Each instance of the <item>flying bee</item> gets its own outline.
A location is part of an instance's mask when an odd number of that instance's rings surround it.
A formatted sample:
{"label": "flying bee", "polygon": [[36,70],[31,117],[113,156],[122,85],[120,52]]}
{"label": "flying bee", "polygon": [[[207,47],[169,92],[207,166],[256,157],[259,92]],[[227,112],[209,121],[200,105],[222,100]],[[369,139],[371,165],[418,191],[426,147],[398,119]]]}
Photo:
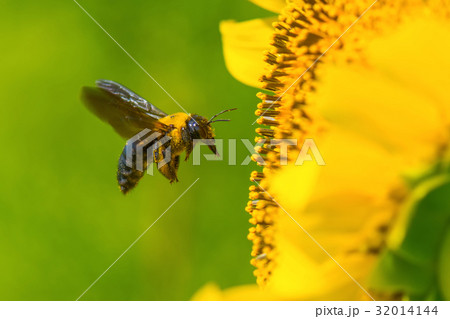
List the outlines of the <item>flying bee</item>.
{"label": "flying bee", "polygon": [[[218,113],[209,120],[197,114],[176,113],[169,115],[162,111],[140,96],[122,85],[108,80],[98,80],[95,87],[83,87],[81,97],[87,108],[102,120],[110,124],[119,135],[133,142],[131,148],[129,143],[125,146],[119,159],[117,175],[117,179],[121,192],[125,194],[135,187],[144,174],[144,172],[152,160],[158,164],[158,169],[171,183],[178,182],[177,174],[181,152],[186,152],[185,162],[187,161],[192,151],[196,140],[214,139],[214,133],[211,123],[222,121],[229,121],[229,119],[214,119],[221,114],[236,109],[228,109]],[[214,144],[210,144],[209,148],[214,154],[219,155]],[[145,155],[139,158],[138,148],[145,150]],[[169,159],[164,158],[169,152]],[[134,165],[140,160],[141,165]],[[152,139],[147,138],[151,132]]]}

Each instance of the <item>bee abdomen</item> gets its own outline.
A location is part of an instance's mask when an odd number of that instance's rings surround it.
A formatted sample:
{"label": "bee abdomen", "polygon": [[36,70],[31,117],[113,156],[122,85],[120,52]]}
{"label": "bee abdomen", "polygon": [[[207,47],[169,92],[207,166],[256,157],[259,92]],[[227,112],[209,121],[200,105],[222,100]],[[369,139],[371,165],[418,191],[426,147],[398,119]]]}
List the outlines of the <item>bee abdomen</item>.
{"label": "bee abdomen", "polygon": [[[139,180],[143,177],[148,165],[147,155],[147,151],[150,152],[151,148],[149,150],[145,149],[143,153],[140,160],[141,162],[137,161],[136,150],[135,144],[131,148],[126,145],[123,150],[121,155],[119,159],[117,175],[117,179],[119,187],[122,193],[126,194],[138,184]],[[127,151],[131,151],[129,150],[133,151],[127,162]]]}

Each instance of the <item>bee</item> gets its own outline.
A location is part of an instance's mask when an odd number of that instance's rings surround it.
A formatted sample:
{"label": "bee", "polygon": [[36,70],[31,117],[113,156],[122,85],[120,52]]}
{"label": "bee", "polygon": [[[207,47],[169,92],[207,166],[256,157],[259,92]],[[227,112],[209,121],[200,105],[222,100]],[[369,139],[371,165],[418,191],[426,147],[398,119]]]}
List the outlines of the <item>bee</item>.
{"label": "bee", "polygon": [[[197,140],[203,140],[208,139],[214,141],[214,133],[211,123],[231,120],[227,119],[214,119],[221,114],[237,109],[228,109],[220,112],[208,119],[197,114],[176,113],[169,115],[121,84],[108,80],[98,80],[95,87],[83,87],[81,94],[82,100],[88,109],[102,120],[110,124],[119,135],[133,142],[131,148],[129,142],[124,148],[118,161],[117,179],[121,192],[125,194],[135,187],[143,176],[152,159],[157,164],[158,171],[172,183],[178,182],[177,173],[182,152],[186,152],[185,161],[187,161]],[[151,156],[142,156],[140,168],[136,164],[139,147],[144,149]],[[208,143],[208,147],[214,154],[219,155],[214,144]],[[143,132],[151,133],[157,137],[149,140],[147,134],[140,134]],[[169,150],[169,159],[164,158]],[[131,163],[128,159],[132,159]]]}

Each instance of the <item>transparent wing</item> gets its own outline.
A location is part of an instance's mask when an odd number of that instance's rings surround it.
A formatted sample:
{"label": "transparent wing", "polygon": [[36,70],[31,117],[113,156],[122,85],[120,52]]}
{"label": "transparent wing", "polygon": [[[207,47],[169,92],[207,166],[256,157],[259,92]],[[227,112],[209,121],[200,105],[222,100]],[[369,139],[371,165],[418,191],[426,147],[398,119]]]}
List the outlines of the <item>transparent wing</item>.
{"label": "transparent wing", "polygon": [[106,80],[100,80],[96,82],[97,87],[83,87],[81,97],[87,108],[91,111],[98,117],[109,124],[123,137],[128,139],[146,128],[151,130],[155,129],[164,130],[168,127],[159,121],[160,118],[167,116],[167,114],[154,106],[146,100],[124,86],[115,82]]}

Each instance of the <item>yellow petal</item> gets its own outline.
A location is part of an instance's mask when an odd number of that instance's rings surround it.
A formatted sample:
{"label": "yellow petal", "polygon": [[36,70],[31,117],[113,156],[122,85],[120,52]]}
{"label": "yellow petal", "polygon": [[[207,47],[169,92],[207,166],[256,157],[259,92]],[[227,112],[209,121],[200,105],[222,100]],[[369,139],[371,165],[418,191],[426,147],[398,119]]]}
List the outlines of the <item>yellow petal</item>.
{"label": "yellow petal", "polygon": [[269,11],[275,12],[276,13],[280,13],[282,9],[286,6],[286,1],[284,0],[249,0],[253,3]]}
{"label": "yellow petal", "polygon": [[220,289],[219,286],[213,283],[209,283],[203,287],[193,296],[192,300],[197,301],[244,301],[267,300],[277,300],[277,297],[274,295],[254,284],[250,285],[243,285],[230,288],[223,290]]}
{"label": "yellow petal", "polygon": [[[278,244],[280,251],[280,255],[277,262],[277,266],[267,287],[272,293],[278,296],[282,300],[367,300],[368,297],[338,265],[329,256],[324,262],[318,262],[313,259],[306,253],[298,248],[297,243],[293,243],[289,239],[289,232],[284,235],[280,236]],[[335,255],[334,257],[346,271],[348,271],[355,279],[364,284],[363,278],[367,277],[370,267],[367,267],[370,263],[368,256],[354,255]],[[298,231],[302,232],[300,228]],[[323,251],[320,252],[325,255]]]}
{"label": "yellow petal", "polygon": [[431,99],[436,107],[440,108],[441,115],[449,122],[450,114],[450,96],[448,88],[450,87],[450,78],[447,71],[450,70],[450,59],[448,59],[450,52],[450,22],[433,18],[412,20],[398,32],[391,35],[383,39],[373,41],[369,47],[368,54],[369,58],[377,68],[382,70],[391,77],[397,79],[408,86],[413,90]]}
{"label": "yellow petal", "polygon": [[[426,23],[422,22],[410,22],[385,39],[378,39],[368,47],[366,67],[361,64],[349,65],[341,62],[331,66],[324,65],[318,78],[320,84],[312,100],[330,121],[382,146],[388,153],[402,156],[406,167],[420,168],[436,158],[448,140],[448,121],[450,94],[446,88],[450,82],[447,72],[449,66],[447,58],[450,52],[448,31],[450,27],[436,26],[437,23],[431,20]],[[446,33],[442,32],[443,27]]]}
{"label": "yellow petal", "polygon": [[[346,233],[350,229],[359,229],[367,219],[370,212],[360,211],[355,213],[354,209],[366,207],[377,207],[385,202],[392,194],[392,190],[403,184],[400,175],[403,168],[403,162],[392,156],[378,144],[351,133],[338,127],[330,126],[328,134],[315,140],[316,145],[323,157],[326,165],[320,166],[313,162],[306,162],[300,166],[291,165],[283,166],[272,175],[267,175],[267,183],[270,187],[270,194],[296,219],[300,219],[309,226],[320,226],[323,231],[329,232],[327,220],[332,221],[331,225],[341,227]],[[350,209],[353,204],[354,210]],[[389,161],[385,160],[389,157]],[[340,210],[341,214],[337,214]]]}
{"label": "yellow petal", "polygon": [[368,204],[376,205],[380,202],[383,202],[390,194],[391,189],[402,181],[399,176],[403,168],[401,160],[391,155],[388,151],[378,144],[341,127],[330,125],[329,130],[330,134],[318,140],[317,145],[323,155],[326,165],[317,167],[320,174],[317,183],[318,187],[315,189],[313,200],[319,201],[328,196],[335,196],[338,194],[344,198],[351,198],[354,196],[365,196]]}
{"label": "yellow petal", "polygon": [[192,298],[193,301],[220,301],[224,300],[224,298],[221,290],[219,286],[213,283],[208,283],[197,291]]}
{"label": "yellow petal", "polygon": [[282,168],[273,175],[268,178],[270,186],[270,195],[274,197],[277,202],[283,203],[283,205],[290,207],[294,207],[298,210],[301,210],[307,203],[316,184],[318,172],[319,172],[320,168],[317,163],[308,161],[301,166],[297,166],[293,164],[286,166],[282,166]]}
{"label": "yellow petal", "polygon": [[271,40],[273,32],[272,23],[276,18],[267,18],[265,19],[257,19],[243,22],[225,21],[221,22],[220,29],[222,36],[224,55],[226,65],[230,73],[238,80],[248,85],[260,88],[261,86],[259,79],[263,74],[266,64],[263,60],[264,56],[264,50],[266,50]]}
{"label": "yellow petal", "polygon": [[411,88],[402,85],[388,76],[373,71],[359,70],[348,67],[330,67],[327,71],[327,75],[322,78],[320,87],[317,92],[317,104],[323,111],[326,117],[332,122],[382,146],[391,154],[401,154],[405,160],[405,164],[411,167],[435,158],[438,147],[443,145],[447,139],[444,127],[445,123],[440,115],[440,113],[431,100]]}
{"label": "yellow petal", "polygon": [[324,158],[326,165],[322,167],[310,162],[301,166],[283,167],[267,181],[277,201],[287,212],[281,211],[277,223],[275,239],[278,254],[276,261],[277,265],[269,282],[268,288],[283,299],[340,299],[355,300],[369,298],[317,244],[310,235],[354,277],[361,282],[367,277],[374,264],[375,257],[361,253],[368,243],[376,243],[378,226],[390,220],[392,208],[386,203],[392,192],[402,181],[399,175],[403,164],[394,158],[387,160],[389,153],[377,144],[341,129],[331,126],[328,135],[316,140],[316,144]]}

